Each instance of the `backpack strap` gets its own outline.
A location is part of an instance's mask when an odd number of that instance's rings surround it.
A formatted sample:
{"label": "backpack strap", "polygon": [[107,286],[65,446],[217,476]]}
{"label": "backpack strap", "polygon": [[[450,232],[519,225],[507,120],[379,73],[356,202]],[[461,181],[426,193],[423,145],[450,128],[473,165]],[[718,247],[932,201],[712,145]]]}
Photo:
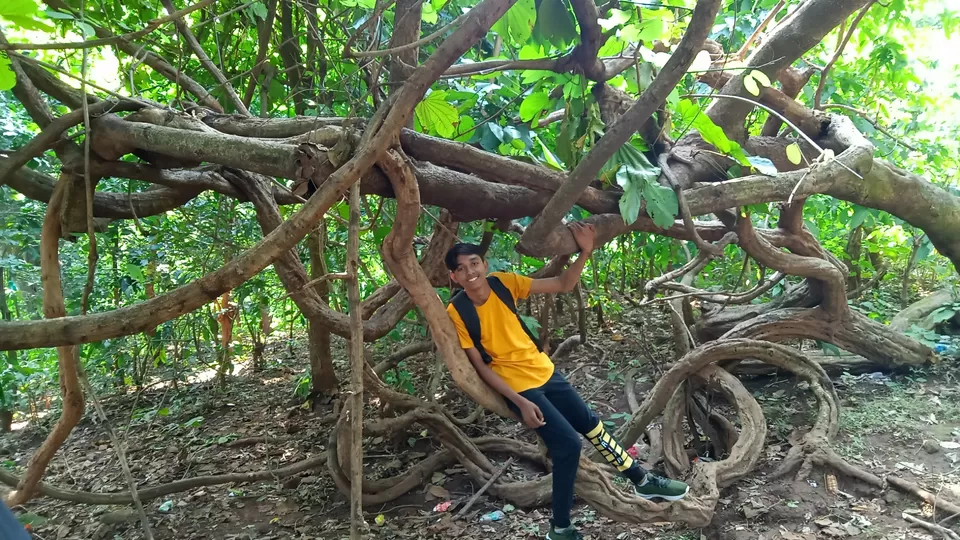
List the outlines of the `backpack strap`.
{"label": "backpack strap", "polygon": [[492,360],[481,344],[480,322],[475,306],[464,290],[460,290],[451,300],[451,303],[457,311],[461,318],[470,336],[484,363],[489,364]]}
{"label": "backpack strap", "polygon": [[[465,292],[461,290],[451,299],[451,303],[457,311],[482,359],[487,365],[493,360],[482,346],[480,322],[476,307]],[[515,300],[510,292],[498,277],[490,276],[486,280],[494,293],[516,316],[521,328],[536,346],[538,350],[542,352],[542,346],[539,340],[527,326],[522,319],[517,311]]]}
{"label": "backpack strap", "polygon": [[488,278],[488,283],[493,291],[500,299],[516,316],[521,327],[537,348],[541,353],[543,351],[542,346],[538,338],[527,326],[519,314],[517,310],[514,298],[510,292],[499,278],[492,276]]}

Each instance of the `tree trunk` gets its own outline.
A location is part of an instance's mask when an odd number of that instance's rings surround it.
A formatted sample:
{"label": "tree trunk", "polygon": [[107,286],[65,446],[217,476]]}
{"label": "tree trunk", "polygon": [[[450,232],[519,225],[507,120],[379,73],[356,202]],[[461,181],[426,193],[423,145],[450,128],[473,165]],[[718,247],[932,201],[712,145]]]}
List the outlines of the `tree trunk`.
{"label": "tree trunk", "polygon": [[[338,380],[332,364],[330,330],[317,318],[308,318],[309,345],[311,373],[311,395],[315,404],[335,394],[338,388]],[[311,271],[310,279],[317,279],[328,273],[324,257],[327,233],[325,222],[321,220],[319,226],[307,236],[307,245],[310,259]],[[313,286],[325,304],[329,301],[329,280],[324,280]]]}
{"label": "tree trunk", "polygon": [[[0,395],[5,397],[6,406],[0,405],[0,432],[10,432],[12,428],[13,408],[12,401],[16,394],[14,388],[0,388]],[[0,320],[7,321],[12,320],[11,313],[7,304],[7,300],[5,291],[6,287],[5,267],[0,266]],[[15,368],[18,364],[16,351],[10,350],[6,352],[7,362],[11,368]]]}

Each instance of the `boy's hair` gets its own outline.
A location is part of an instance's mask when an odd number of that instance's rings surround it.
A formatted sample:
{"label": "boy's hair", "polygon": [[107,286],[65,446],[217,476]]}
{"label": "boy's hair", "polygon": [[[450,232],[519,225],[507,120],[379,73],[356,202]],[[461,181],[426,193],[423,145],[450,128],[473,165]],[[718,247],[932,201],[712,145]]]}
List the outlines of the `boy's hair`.
{"label": "boy's hair", "polygon": [[464,255],[476,255],[483,259],[484,255],[483,251],[479,245],[467,243],[457,243],[449,249],[445,256],[445,264],[451,272],[455,271],[459,265],[458,260],[459,256]]}

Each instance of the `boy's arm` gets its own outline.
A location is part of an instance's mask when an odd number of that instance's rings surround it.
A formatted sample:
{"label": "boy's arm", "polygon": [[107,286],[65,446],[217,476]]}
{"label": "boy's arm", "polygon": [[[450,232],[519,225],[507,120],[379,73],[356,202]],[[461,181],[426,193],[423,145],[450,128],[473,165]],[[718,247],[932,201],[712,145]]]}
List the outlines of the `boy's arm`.
{"label": "boy's arm", "polygon": [[542,413],[538,406],[515,391],[496,373],[485,363],[476,348],[472,347],[464,350],[471,362],[482,379],[495,390],[515,404],[520,411],[524,422],[530,427],[535,429],[545,424]]}
{"label": "boy's arm", "polygon": [[579,281],[586,262],[590,256],[594,247],[596,232],[594,225],[575,222],[569,226],[577,243],[581,249],[581,253],[573,263],[558,276],[550,278],[535,279],[531,282],[530,294],[556,293],[571,292]]}

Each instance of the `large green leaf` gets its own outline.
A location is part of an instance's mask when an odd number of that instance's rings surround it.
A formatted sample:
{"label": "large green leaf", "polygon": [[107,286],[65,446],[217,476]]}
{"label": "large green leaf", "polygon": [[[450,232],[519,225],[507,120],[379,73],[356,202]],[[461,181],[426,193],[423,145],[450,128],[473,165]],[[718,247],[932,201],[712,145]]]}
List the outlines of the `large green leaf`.
{"label": "large green leaf", "polygon": [[458,122],[460,117],[455,107],[446,101],[446,93],[442,91],[434,91],[424,98],[415,108],[415,113],[420,124],[425,130],[434,131],[444,138],[451,138],[455,132],[454,123]]}
{"label": "large green leaf", "polygon": [[0,55],[0,91],[3,91],[12,89],[16,82],[16,78],[14,73],[11,68],[11,63],[5,52]]}
{"label": "large green leaf", "polygon": [[505,39],[511,39],[515,45],[521,45],[527,42],[531,36],[533,28],[536,22],[537,16],[536,4],[535,0],[519,0],[515,5],[510,8],[502,18],[493,25],[492,30],[497,33]]}
{"label": "large green leaf", "polygon": [[623,187],[624,193],[619,202],[620,213],[625,223],[630,224],[634,223],[639,216],[639,212],[642,205],[642,182],[634,182],[630,175],[627,167],[623,167],[617,174],[618,183]]}
{"label": "large green leaf", "polygon": [[539,39],[545,39],[554,45],[561,48],[574,41],[578,37],[574,19],[567,7],[565,0],[542,0],[537,14],[536,27]]}
{"label": "large green leaf", "polygon": [[654,181],[646,183],[643,195],[646,202],[646,209],[647,213],[653,220],[656,225],[662,228],[668,228],[673,224],[679,211],[679,206],[677,197],[673,190]]}
{"label": "large green leaf", "polygon": [[0,17],[21,17],[33,15],[38,11],[38,6],[34,0],[3,0],[0,4]]}
{"label": "large green leaf", "polygon": [[715,124],[694,102],[684,99],[677,104],[678,123],[685,126],[690,125],[699,132],[704,141],[714,146],[722,153],[734,159],[741,165],[748,167],[752,166],[741,146],[736,142],[729,139],[720,127]]}
{"label": "large green leaf", "polygon": [[521,103],[519,112],[521,120],[525,122],[529,122],[546,108],[550,103],[550,98],[548,94],[542,90],[538,92],[534,92],[525,97]]}

